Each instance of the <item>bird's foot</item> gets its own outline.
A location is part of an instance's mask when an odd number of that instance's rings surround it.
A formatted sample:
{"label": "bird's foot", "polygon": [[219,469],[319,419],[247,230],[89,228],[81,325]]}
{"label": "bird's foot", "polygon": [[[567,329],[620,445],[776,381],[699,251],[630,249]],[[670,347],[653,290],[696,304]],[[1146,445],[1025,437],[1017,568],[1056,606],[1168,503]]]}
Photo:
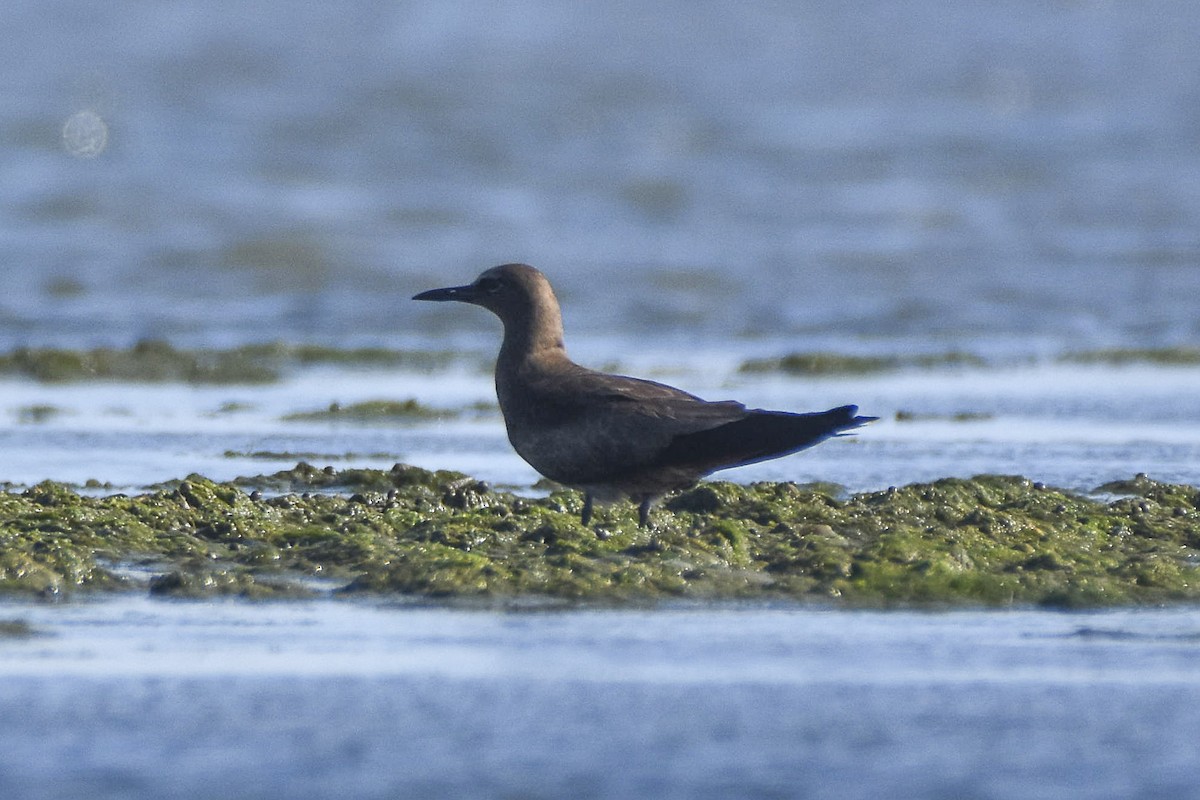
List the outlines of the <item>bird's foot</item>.
{"label": "bird's foot", "polygon": [[581,525],[586,526],[590,523],[593,513],[593,496],[591,492],[585,492],[585,499],[581,514]]}

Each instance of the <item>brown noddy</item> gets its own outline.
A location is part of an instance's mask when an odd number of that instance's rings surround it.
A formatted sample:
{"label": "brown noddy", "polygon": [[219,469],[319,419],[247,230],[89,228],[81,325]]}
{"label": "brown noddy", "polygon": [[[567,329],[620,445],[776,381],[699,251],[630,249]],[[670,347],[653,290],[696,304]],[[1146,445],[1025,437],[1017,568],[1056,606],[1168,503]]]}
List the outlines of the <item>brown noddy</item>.
{"label": "brown noddy", "polygon": [[794,413],[747,408],[737,401],[709,402],[674,387],[651,381],[590,370],[571,361],[565,351],[560,307],[548,280],[535,268],[521,264],[507,264],[488,269],[469,285],[431,290],[415,295],[413,300],[466,302],[488,309],[499,317],[505,330],[495,369],[496,391],[510,442],[518,454],[543,476],[585,492],[582,523],[590,521],[594,499],[606,501],[627,497],[639,504],[639,525],[647,527],[651,502],[661,495],[690,486],[714,471],[786,456],[878,418],[857,415],[857,406],[849,405],[817,413]]}

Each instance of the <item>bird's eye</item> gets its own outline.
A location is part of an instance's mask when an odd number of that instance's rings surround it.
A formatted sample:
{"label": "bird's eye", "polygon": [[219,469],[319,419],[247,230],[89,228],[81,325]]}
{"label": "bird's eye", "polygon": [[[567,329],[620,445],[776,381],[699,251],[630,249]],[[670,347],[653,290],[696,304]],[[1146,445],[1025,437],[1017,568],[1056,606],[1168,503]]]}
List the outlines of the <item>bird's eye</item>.
{"label": "bird's eye", "polygon": [[498,278],[486,277],[478,280],[477,283],[477,288],[481,291],[489,294],[493,294],[500,290],[502,284]]}

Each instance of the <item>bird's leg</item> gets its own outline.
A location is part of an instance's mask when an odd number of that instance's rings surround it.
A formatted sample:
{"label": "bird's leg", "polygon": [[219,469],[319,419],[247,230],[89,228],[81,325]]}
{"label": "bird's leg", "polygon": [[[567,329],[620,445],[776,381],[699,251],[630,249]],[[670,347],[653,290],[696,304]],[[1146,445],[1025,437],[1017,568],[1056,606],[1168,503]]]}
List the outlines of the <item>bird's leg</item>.
{"label": "bird's leg", "polygon": [[581,514],[581,524],[586,527],[589,524],[593,510],[593,494],[589,491],[585,491],[585,498],[583,508]]}
{"label": "bird's leg", "polygon": [[651,503],[651,498],[647,497],[642,500],[638,507],[639,517],[639,527],[644,528],[649,528],[649,515]]}

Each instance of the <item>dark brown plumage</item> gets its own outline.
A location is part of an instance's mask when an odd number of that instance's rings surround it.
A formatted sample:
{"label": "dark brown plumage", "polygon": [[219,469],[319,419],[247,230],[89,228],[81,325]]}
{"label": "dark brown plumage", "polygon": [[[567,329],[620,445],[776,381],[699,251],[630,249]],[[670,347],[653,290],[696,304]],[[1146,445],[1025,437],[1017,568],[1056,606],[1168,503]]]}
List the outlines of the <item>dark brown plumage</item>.
{"label": "dark brown plumage", "polygon": [[626,496],[639,504],[639,523],[646,527],[651,501],[665,493],[689,487],[713,471],[785,456],[877,419],[856,415],[857,406],[849,405],[822,412],[801,414],[747,408],[736,401],[710,402],[661,383],[594,371],[575,364],[565,354],[560,307],[547,279],[538,270],[523,264],[506,264],[485,271],[473,284],[422,292],[413,300],[458,301],[479,305],[495,313],[504,324],[504,335],[495,370],[496,390],[510,441],[519,455],[545,477],[585,491],[583,523],[589,523],[594,499],[613,500]]}

